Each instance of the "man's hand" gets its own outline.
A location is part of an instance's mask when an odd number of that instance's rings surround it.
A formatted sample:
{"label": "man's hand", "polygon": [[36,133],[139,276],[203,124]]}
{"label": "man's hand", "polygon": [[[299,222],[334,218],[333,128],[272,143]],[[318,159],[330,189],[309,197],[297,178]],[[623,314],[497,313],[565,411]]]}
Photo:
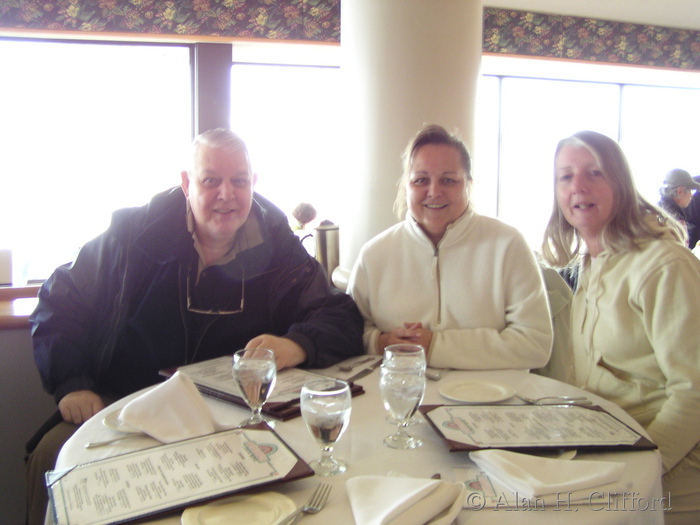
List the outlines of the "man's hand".
{"label": "man's hand", "polygon": [[387,333],[380,334],[378,341],[378,349],[381,354],[387,346],[394,344],[412,344],[421,345],[428,353],[432,339],[432,331],[422,327],[422,323],[416,323],[406,322],[403,326],[394,329]]}
{"label": "man's hand", "polygon": [[306,352],[296,343],[290,339],[267,334],[263,334],[250,340],[246,346],[247,349],[262,348],[268,348],[273,350],[275,354],[277,369],[279,370],[296,366],[302,363],[306,360]]}
{"label": "man's hand", "polygon": [[64,421],[78,425],[82,424],[85,421],[104,408],[104,404],[100,396],[93,392],[88,390],[82,390],[69,393],[60,400],[58,406]]}

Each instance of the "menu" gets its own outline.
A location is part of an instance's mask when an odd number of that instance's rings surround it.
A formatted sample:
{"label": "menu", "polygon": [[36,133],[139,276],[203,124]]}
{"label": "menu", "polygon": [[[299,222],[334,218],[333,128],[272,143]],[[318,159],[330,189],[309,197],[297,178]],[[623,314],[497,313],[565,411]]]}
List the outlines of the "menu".
{"label": "menu", "polygon": [[[176,368],[190,377],[202,394],[224,400],[240,406],[246,406],[240,391],[232,376],[232,356],[224,356]],[[263,413],[274,418],[284,420],[290,419],[300,415],[299,399],[302,386],[307,382],[328,377],[310,371],[297,368],[289,368],[278,372],[276,381],[272,394],[262,409]],[[359,385],[350,384],[351,394],[356,395],[364,393],[363,388]],[[160,370],[161,375],[169,377],[175,373],[174,369]]]}
{"label": "menu", "polygon": [[313,475],[313,470],[291,450],[277,434],[266,426],[237,429],[161,446],[80,465],[61,471],[47,472],[47,485],[57,525],[112,525],[163,513],[256,487],[278,483]]}
{"label": "menu", "polygon": [[421,411],[434,429],[444,438],[451,450],[476,450],[484,448],[497,448],[523,451],[528,449],[557,448],[633,450],[657,448],[654,444],[598,406],[550,405],[432,405],[421,407]]}

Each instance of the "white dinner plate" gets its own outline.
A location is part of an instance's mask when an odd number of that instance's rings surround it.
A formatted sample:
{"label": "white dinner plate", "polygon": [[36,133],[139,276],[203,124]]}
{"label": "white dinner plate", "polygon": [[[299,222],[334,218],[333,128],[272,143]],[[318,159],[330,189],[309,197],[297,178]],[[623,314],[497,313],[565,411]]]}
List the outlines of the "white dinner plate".
{"label": "white dinner plate", "polygon": [[507,386],[496,382],[482,381],[475,380],[473,381],[456,381],[443,384],[439,389],[439,393],[443,396],[451,400],[471,404],[486,404],[500,402],[511,398],[516,392]]}
{"label": "white dinner plate", "polygon": [[208,504],[187,508],[183,513],[181,519],[182,525],[273,525],[278,523],[284,518],[296,510],[296,505],[291,499],[284,495],[274,492],[267,492],[256,494],[235,496],[212,502]]}
{"label": "white dinner plate", "polygon": [[107,414],[103,419],[103,425],[112,430],[113,430],[125,433],[143,433],[119,421],[119,417],[122,409],[117,409]]}

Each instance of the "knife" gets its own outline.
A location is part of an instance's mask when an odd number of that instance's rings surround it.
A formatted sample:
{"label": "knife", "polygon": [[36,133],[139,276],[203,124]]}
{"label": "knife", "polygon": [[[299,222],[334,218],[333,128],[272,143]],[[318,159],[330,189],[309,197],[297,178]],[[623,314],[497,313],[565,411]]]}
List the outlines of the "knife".
{"label": "knife", "polygon": [[348,382],[352,382],[364,377],[368,375],[381,365],[382,361],[382,358],[378,358],[375,362],[347,379]]}

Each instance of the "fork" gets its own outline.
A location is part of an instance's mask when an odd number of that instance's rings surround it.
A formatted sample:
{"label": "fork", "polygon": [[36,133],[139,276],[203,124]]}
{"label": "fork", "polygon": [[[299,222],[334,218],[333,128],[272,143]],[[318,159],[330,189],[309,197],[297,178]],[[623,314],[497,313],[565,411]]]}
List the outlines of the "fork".
{"label": "fork", "polygon": [[554,405],[559,404],[583,406],[590,405],[593,403],[585,397],[577,396],[572,397],[570,396],[546,396],[533,399],[517,393],[513,395],[528,404],[535,405]]}
{"label": "fork", "polygon": [[306,504],[300,507],[277,525],[289,525],[295,522],[297,518],[302,514],[315,514],[321,511],[325,507],[332,487],[328,484],[320,483]]}

